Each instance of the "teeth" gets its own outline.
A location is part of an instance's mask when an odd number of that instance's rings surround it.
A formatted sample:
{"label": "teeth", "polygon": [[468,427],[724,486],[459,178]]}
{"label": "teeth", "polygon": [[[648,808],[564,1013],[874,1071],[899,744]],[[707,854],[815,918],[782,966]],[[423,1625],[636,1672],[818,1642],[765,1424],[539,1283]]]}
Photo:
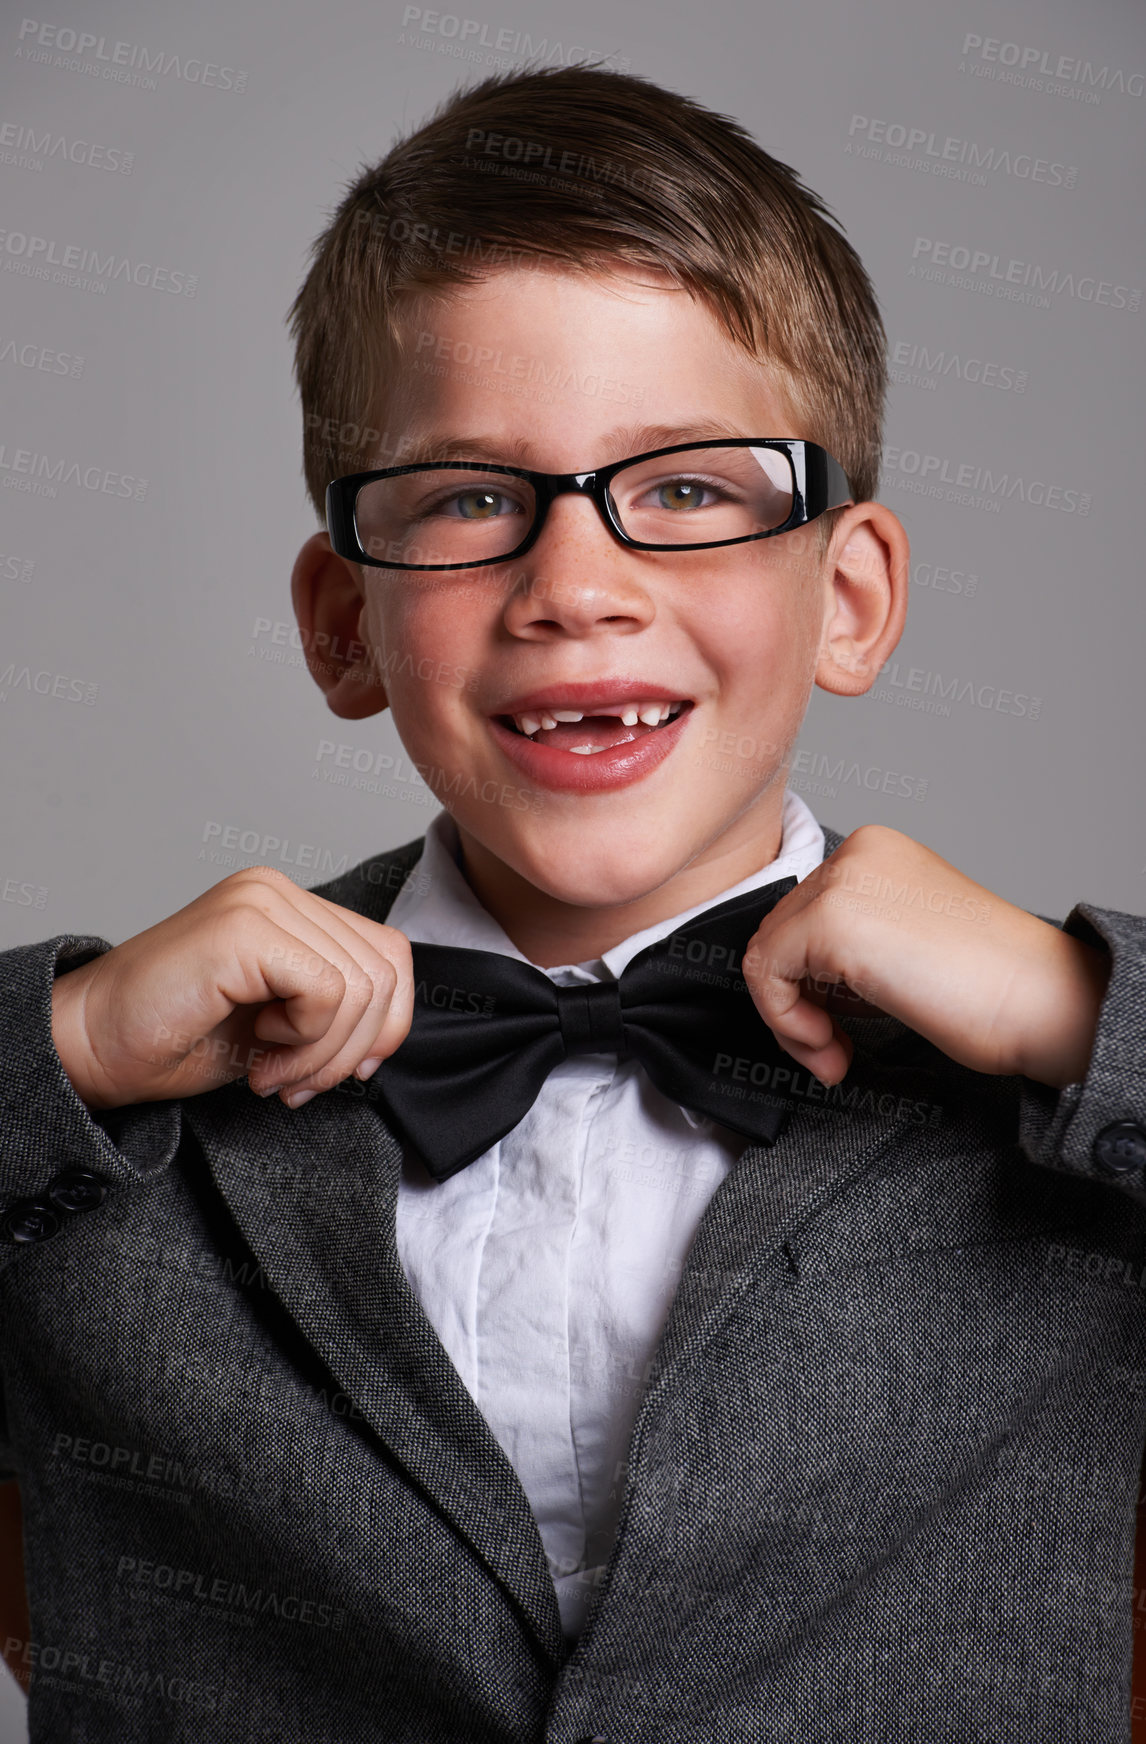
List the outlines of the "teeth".
{"label": "teeth", "polygon": [[[651,727],[655,727],[680,711],[684,704],[680,700],[667,703],[650,701],[625,704],[620,711],[598,709],[597,713],[618,713],[621,723],[629,727],[635,726],[639,721]],[[559,723],[577,723],[585,718],[582,711],[555,709],[541,709],[536,713],[520,713],[512,717],[520,732],[531,738],[541,730],[551,730]],[[601,748],[594,746],[567,747],[581,754],[591,753]]]}

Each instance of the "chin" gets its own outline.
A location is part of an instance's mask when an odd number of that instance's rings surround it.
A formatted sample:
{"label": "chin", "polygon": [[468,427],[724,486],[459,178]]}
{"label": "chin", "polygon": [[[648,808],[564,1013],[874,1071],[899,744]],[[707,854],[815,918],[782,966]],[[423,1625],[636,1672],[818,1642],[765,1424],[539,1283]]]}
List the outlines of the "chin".
{"label": "chin", "polygon": [[555,864],[553,859],[524,858],[515,862],[518,873],[536,888],[558,901],[574,906],[596,909],[611,908],[637,902],[658,889],[684,867],[686,860],[652,860],[647,856],[635,860],[628,854],[618,856],[615,851],[579,858],[576,864]]}

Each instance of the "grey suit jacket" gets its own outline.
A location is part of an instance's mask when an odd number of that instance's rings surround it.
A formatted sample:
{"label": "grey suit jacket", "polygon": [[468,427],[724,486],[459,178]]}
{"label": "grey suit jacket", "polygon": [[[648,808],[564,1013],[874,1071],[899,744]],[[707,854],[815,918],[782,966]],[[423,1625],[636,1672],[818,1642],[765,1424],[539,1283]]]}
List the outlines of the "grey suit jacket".
{"label": "grey suit jacket", "polygon": [[[755,1740],[1113,1744],[1128,1739],[1136,1502],[1146,1420],[1146,919],[1080,904],[1064,925],[1114,958],[1087,1080],[1063,1091],[964,1070],[891,1018],[845,1018],[857,1051],[837,1099],[801,1102],[774,1146],[750,1145],[705,1209],[649,1374],[628,1378],[642,1396],[624,1470],[619,1534],[575,1652],[567,1651],[538,1528],[514,1470],[441,1346],[402,1272],[394,1236],[401,1149],[357,1084],[292,1112],[237,1082],[201,1097],[90,1114],[73,1091],[51,1043],[51,979],[110,946],[69,934],[2,954],[4,1063],[0,1100],[0,1470],[18,1474],[25,1512],[32,1640],[17,1647],[33,1670],[29,1722],[33,1744],[264,1744],[575,1744],[711,1744]],[[373,858],[317,891],[382,921],[421,842]]]}

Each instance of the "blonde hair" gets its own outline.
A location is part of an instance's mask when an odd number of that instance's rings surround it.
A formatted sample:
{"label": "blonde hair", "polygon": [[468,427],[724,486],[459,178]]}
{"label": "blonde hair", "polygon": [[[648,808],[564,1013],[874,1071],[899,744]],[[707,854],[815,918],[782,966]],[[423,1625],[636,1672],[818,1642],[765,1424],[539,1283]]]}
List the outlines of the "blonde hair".
{"label": "blonde hair", "polygon": [[[352,183],[311,251],[311,266],[288,314],[304,420],[304,470],[307,489],[321,520],[329,478],[368,467],[378,451],[387,375],[401,366],[400,319],[411,295],[486,278],[499,267],[548,263],[574,270],[606,271],[616,263],[659,271],[703,301],[738,346],[778,371],[802,430],[751,433],[804,436],[829,449],[846,471],[856,501],[870,499],[877,487],[886,382],[886,338],[869,275],[823,203],[789,167],[767,154],[738,122],[640,76],[582,65],[495,75],[456,93]],[[825,539],[834,515],[818,524]]]}

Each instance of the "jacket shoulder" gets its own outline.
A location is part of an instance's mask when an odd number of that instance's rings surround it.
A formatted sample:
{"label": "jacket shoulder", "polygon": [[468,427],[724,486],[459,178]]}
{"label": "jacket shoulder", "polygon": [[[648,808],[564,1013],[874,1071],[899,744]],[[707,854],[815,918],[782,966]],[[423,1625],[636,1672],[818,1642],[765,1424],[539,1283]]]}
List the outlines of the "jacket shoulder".
{"label": "jacket shoulder", "polygon": [[421,836],[399,847],[386,851],[367,859],[331,880],[308,888],[312,894],[358,913],[378,923],[383,923],[398,893],[422,855],[425,838]]}

